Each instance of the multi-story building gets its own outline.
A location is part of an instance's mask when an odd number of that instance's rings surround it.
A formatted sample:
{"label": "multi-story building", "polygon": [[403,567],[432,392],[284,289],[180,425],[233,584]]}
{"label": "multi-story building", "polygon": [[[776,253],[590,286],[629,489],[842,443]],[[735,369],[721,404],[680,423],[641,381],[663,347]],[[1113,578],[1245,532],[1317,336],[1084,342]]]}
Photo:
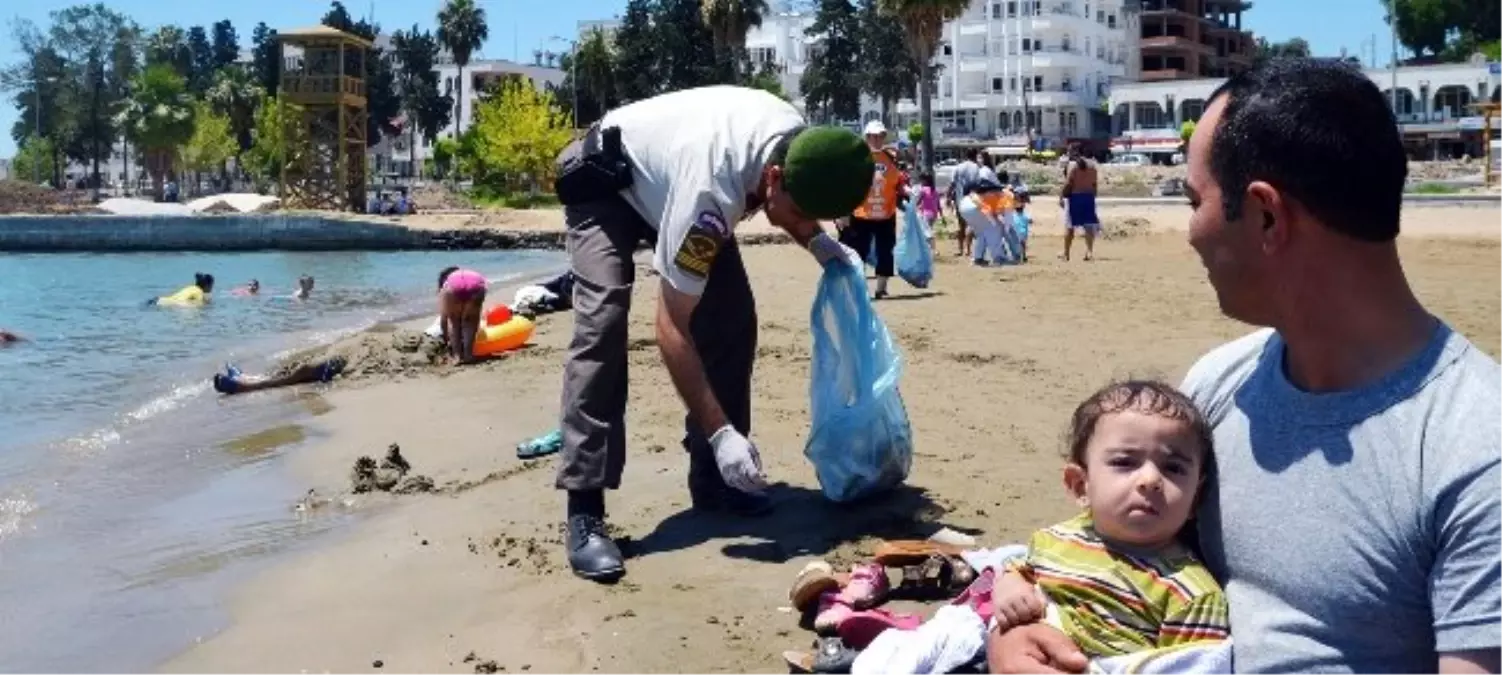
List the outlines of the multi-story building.
{"label": "multi-story building", "polygon": [[1152,81],[1214,77],[1227,77],[1250,67],[1256,51],[1256,43],[1251,33],[1241,29],[1241,13],[1250,8],[1251,3],[1244,0],[1140,0],[1141,14],[1140,66],[1141,80]]}
{"label": "multi-story building", "polygon": [[[1474,108],[1475,102],[1502,100],[1502,66],[1479,55],[1467,63],[1400,67],[1396,72],[1390,69],[1363,69],[1394,106],[1395,115],[1411,155],[1416,158],[1444,158],[1464,155],[1481,156],[1485,121]],[[1131,83],[1114,87],[1109,98],[1117,135],[1112,145],[1112,151],[1167,155],[1177,152],[1180,144],[1179,129],[1182,122],[1198,120],[1210,95],[1224,82],[1223,78]],[[1499,120],[1493,119],[1493,129],[1499,128]]]}

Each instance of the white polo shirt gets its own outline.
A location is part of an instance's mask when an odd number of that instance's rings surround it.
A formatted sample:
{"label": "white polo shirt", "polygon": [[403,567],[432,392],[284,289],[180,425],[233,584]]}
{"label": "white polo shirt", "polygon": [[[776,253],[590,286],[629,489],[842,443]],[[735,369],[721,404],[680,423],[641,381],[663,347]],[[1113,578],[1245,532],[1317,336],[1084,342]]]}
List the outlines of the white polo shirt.
{"label": "white polo shirt", "polygon": [[673,92],[624,106],[605,115],[600,127],[620,127],[624,149],[634,168],[634,183],[621,194],[658,234],[653,266],[675,290],[696,296],[702,293],[716,255],[733,234],[733,228],[745,217],[747,196],[755,194],[765,166],[777,142],[807,122],[790,103],[762,90],[730,86],[712,86]]}

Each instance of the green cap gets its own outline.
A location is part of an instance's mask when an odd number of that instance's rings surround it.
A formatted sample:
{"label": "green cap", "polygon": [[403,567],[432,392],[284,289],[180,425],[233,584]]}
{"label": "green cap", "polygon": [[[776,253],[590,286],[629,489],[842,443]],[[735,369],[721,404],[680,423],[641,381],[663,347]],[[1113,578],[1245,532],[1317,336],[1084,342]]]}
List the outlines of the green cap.
{"label": "green cap", "polygon": [[831,126],[819,126],[804,129],[790,142],[783,168],[783,186],[799,209],[808,217],[825,220],[848,216],[865,200],[871,190],[874,172],[874,162],[866,142],[849,129]]}

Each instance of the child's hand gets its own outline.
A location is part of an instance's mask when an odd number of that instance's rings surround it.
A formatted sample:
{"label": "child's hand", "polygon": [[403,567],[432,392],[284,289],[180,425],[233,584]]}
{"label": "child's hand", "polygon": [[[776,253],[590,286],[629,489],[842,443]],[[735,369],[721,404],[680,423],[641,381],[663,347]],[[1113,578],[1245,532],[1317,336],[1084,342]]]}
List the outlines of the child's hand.
{"label": "child's hand", "polygon": [[1022,575],[1015,572],[1007,572],[997,580],[992,599],[995,611],[995,617],[999,630],[1003,632],[1011,628],[1035,622],[1045,615],[1045,599],[1040,588],[1024,579]]}

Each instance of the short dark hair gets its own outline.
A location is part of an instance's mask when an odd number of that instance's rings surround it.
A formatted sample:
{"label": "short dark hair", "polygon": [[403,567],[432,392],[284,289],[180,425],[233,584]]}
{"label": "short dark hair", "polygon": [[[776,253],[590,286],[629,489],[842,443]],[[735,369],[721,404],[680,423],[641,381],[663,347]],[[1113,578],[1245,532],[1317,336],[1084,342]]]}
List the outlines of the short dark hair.
{"label": "short dark hair", "polygon": [[1109,383],[1082,402],[1073,413],[1068,439],[1066,454],[1069,461],[1082,467],[1087,465],[1086,451],[1100,419],[1108,414],[1131,410],[1181,421],[1189,425],[1196,437],[1201,453],[1199,460],[1201,475],[1205,475],[1213,464],[1213,434],[1208,422],[1192,400],[1170,384],[1155,380],[1128,380]]}
{"label": "short dark hair", "polygon": [[980,149],[972,147],[965,150],[964,155],[967,160],[973,161],[977,160],[980,154]]}
{"label": "short dark hair", "polygon": [[804,126],[798,126],[781,136],[773,146],[768,158],[768,165],[781,167],[785,164],[787,154],[792,143],[795,138],[810,127]]}
{"label": "short dark hair", "polygon": [[438,287],[441,289],[449,276],[460,269],[458,266],[449,266],[440,271],[438,278]]}
{"label": "short dark hair", "polygon": [[1406,156],[1395,118],[1377,85],[1356,67],[1337,60],[1288,58],[1272,60],[1230,78],[1210,95],[1210,102],[1225,96],[1224,112],[1211,138],[1210,169],[1223,194],[1225,217],[1240,218],[1246,187],[1253,181],[1266,181],[1294,198],[1331,229],[1353,238],[1373,242],[1392,241],[1398,234],[1403,190],[1407,175]]}

